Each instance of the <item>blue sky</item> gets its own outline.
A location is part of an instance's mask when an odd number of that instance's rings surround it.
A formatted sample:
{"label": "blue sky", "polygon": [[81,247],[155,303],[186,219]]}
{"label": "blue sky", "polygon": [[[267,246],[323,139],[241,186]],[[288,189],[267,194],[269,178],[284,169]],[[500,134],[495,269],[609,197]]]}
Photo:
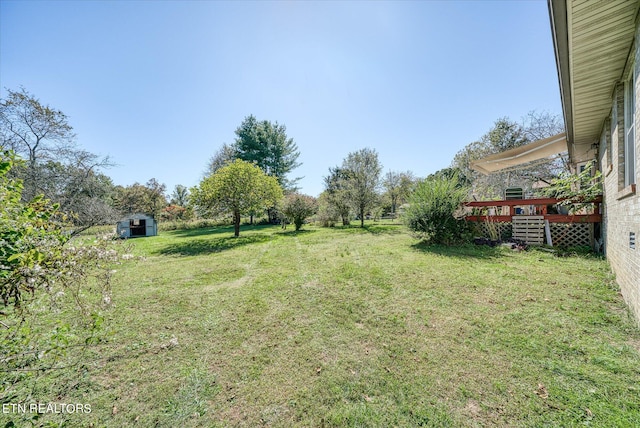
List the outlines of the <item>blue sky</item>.
{"label": "blue sky", "polygon": [[235,130],[247,115],[283,124],[300,149],[302,165],[290,177],[305,176],[299,183],[304,193],[318,195],[329,167],[340,164],[348,153],[368,146],[377,150],[385,171],[411,171],[422,177],[448,166],[456,153],[489,130],[496,119],[506,116],[518,122],[531,110],[561,114],[560,98],[546,1],[356,1],[270,1],[248,2],[196,1],[26,1],[0,0],[0,95],[23,86],[43,102],[66,113],[82,148],[101,155],[109,155],[118,165],[105,171],[117,184],[126,185],[155,178],[166,184],[169,193],[176,184],[197,185],[209,159],[223,143],[233,143]]}

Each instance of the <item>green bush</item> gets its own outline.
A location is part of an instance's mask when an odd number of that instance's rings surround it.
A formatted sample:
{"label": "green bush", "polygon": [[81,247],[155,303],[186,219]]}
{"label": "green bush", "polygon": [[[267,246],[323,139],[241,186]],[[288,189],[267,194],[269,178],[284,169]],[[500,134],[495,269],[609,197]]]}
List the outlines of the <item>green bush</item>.
{"label": "green bush", "polygon": [[318,226],[325,227],[334,227],[340,218],[340,214],[336,207],[330,203],[330,197],[328,193],[324,190],[317,199],[318,205],[318,209],[312,220],[314,224]]}
{"label": "green bush", "polygon": [[295,229],[297,232],[301,228],[307,218],[315,214],[318,210],[318,204],[316,198],[307,195],[296,193],[294,193],[286,196],[283,204],[282,211],[286,218],[294,223]]}
{"label": "green bush", "polygon": [[457,176],[450,178],[442,177],[430,178],[419,183],[416,188],[402,217],[405,224],[422,240],[429,243],[451,245],[465,240],[469,231],[466,221],[456,214],[460,212],[461,203],[467,198],[468,189],[462,186]]}
{"label": "green bush", "polygon": [[55,203],[39,195],[29,201],[22,201],[23,183],[10,177],[10,170],[25,163],[12,152],[0,151],[0,251],[0,368],[0,403],[30,395],[40,375],[58,368],[80,364],[85,348],[99,342],[104,332],[101,328],[104,312],[111,306],[111,279],[120,260],[133,258],[132,254],[121,254],[124,245],[110,233],[92,240],[86,237],[73,238],[68,232],[70,225]]}
{"label": "green bush", "polygon": [[580,210],[585,207],[591,207],[591,202],[603,193],[602,182],[602,175],[600,171],[596,170],[595,161],[589,161],[581,172],[577,173],[562,172],[559,176],[553,179],[548,187],[543,188],[538,192],[540,196],[562,199],[559,205],[569,207],[569,212],[573,213]]}

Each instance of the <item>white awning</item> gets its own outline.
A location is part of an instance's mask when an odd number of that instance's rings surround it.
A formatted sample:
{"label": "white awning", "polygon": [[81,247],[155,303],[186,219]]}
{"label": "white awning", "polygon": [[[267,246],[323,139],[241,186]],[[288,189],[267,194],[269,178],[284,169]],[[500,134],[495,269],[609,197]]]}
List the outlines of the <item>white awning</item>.
{"label": "white awning", "polygon": [[477,160],[470,163],[470,168],[487,175],[493,172],[550,157],[567,151],[566,133],[562,133],[557,135],[531,143]]}

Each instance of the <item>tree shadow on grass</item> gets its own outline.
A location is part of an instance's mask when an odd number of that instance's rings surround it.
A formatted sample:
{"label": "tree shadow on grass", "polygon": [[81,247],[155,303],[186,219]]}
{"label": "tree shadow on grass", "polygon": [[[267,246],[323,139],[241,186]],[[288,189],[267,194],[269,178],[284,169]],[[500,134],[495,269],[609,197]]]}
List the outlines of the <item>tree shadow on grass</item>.
{"label": "tree shadow on grass", "polygon": [[359,223],[345,226],[343,225],[335,226],[335,229],[344,231],[348,233],[369,233],[378,235],[383,234],[387,234],[391,235],[400,234],[404,232],[401,224],[366,224],[362,228]]}
{"label": "tree shadow on grass", "polygon": [[[229,225],[225,226],[220,226],[208,227],[193,229],[183,229],[170,231],[164,232],[179,237],[194,237],[206,235],[215,235],[224,233],[233,234],[234,229],[234,225]],[[241,231],[241,238],[243,232],[266,229],[276,227],[272,225],[241,225],[240,229]]]}
{"label": "tree shadow on grass", "polygon": [[403,233],[406,229],[403,229],[401,224],[374,224],[372,225],[365,225],[364,229],[365,229],[370,233],[378,235],[379,234],[385,234],[394,235]]}
{"label": "tree shadow on grass", "polygon": [[419,242],[410,246],[415,250],[426,254],[430,254],[448,257],[452,257],[464,259],[493,259],[501,256],[501,249],[497,247],[482,246],[471,244],[465,244],[450,246],[430,244]]}
{"label": "tree shadow on grass", "polygon": [[312,234],[317,232],[316,230],[302,229],[297,231],[293,230],[282,230],[274,233],[274,236],[283,237],[294,237]]}
{"label": "tree shadow on grass", "polygon": [[192,256],[203,255],[220,252],[237,248],[247,245],[266,242],[272,239],[271,235],[259,234],[255,234],[243,236],[241,233],[240,237],[229,236],[219,237],[214,237],[207,239],[193,239],[178,243],[168,245],[155,251],[156,254],[165,255],[173,255]]}

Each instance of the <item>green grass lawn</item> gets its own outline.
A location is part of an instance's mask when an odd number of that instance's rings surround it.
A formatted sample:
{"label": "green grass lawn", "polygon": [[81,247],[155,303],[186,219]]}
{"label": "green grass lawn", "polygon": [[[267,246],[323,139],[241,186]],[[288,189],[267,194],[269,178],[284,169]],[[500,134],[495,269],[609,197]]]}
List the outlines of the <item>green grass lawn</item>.
{"label": "green grass lawn", "polygon": [[38,401],[91,403],[91,414],[67,416],[68,426],[121,427],[331,426],[376,427],[398,426],[469,427],[500,426],[545,427],[571,426],[640,427],[640,335],[615,286],[605,261],[589,256],[558,257],[542,251],[515,252],[485,247],[428,247],[417,243],[401,226],[371,224],[366,228],[323,229],[310,227],[298,233],[270,226],[242,227],[240,239],[233,239],[231,227],[165,232],[156,237],[133,240],[134,252],[146,259],[120,266],[113,292],[114,307],[108,315],[109,341],[95,348],[84,369],[56,373],[44,379]]}

